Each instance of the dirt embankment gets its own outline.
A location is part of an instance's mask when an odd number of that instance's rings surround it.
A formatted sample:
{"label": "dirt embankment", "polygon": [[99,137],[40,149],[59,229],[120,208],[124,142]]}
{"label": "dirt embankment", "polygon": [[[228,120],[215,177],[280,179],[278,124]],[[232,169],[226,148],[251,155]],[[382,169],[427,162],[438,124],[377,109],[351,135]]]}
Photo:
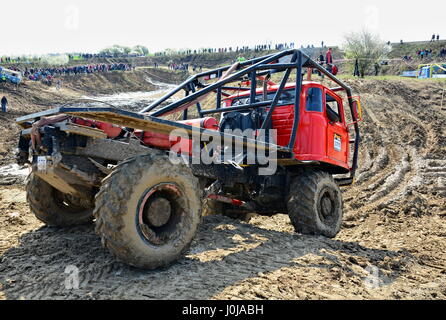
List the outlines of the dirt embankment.
{"label": "dirt embankment", "polygon": [[[220,216],[206,217],[188,255],[167,269],[154,271],[136,270],[116,261],[102,248],[92,226],[69,228],[48,228],[37,221],[27,208],[23,187],[17,185],[0,188],[0,298],[13,299],[266,299],[446,299],[446,115],[440,108],[443,82],[408,80],[396,81],[352,80],[350,83],[362,97],[366,120],[361,124],[363,137],[357,181],[353,187],[344,189],[345,216],[342,230],[335,240],[295,234],[287,216],[279,215],[271,218],[256,217],[249,223],[242,223]],[[65,280],[77,269],[80,282],[78,289],[67,289]]]}
{"label": "dirt embankment", "polygon": [[15,119],[30,113],[43,111],[58,106],[79,101],[85,96],[107,95],[125,92],[146,91],[152,91],[158,89],[157,82],[171,83],[174,84],[181,82],[186,77],[183,73],[170,71],[165,69],[145,68],[138,68],[134,71],[129,71],[125,72],[119,71],[104,73],[99,73],[84,75],[73,75],[56,78],[62,80],[62,86],[61,90],[57,90],[55,86],[48,86],[39,82],[25,81],[18,87],[9,84],[5,84],[0,87],[0,96],[6,96],[8,100],[8,112],[5,114],[0,114],[0,165],[4,165],[13,161],[14,155],[14,148],[16,147],[18,135],[18,128],[15,123]]}

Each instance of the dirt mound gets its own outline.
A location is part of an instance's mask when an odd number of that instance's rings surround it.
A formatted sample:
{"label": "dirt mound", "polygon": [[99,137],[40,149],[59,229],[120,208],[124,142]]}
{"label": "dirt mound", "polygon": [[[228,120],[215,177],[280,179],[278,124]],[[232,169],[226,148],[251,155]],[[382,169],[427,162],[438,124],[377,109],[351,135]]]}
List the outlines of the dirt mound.
{"label": "dirt mound", "polygon": [[[201,299],[446,299],[446,160],[446,115],[440,108],[443,83],[436,81],[403,80],[399,81],[351,80],[350,84],[362,97],[365,115],[362,125],[363,141],[356,185],[343,189],[345,202],[345,218],[342,230],[335,240],[295,234],[287,216],[255,217],[249,224],[237,222],[221,216],[205,217],[188,255],[166,270],[141,271],[116,262],[102,247],[91,226],[62,229],[45,227],[29,212],[22,187],[15,185],[0,188],[0,283],[0,298],[9,299]],[[67,287],[67,282],[74,273],[78,277],[79,287]]]}
{"label": "dirt mound", "polygon": [[347,196],[347,205],[354,209],[367,207],[376,212],[403,212],[415,215],[428,214],[444,214],[446,207],[443,180],[446,175],[446,164],[445,160],[446,150],[446,121],[444,112],[440,108],[443,91],[442,82],[430,81],[424,82],[415,80],[397,81],[382,81],[360,80],[351,83],[355,90],[362,93],[365,113],[365,121],[362,126],[363,142],[361,157],[361,165],[355,187],[350,189],[347,194],[359,194],[350,200]]}
{"label": "dirt mound", "polygon": [[115,94],[124,92],[153,91],[159,88],[157,82],[174,83],[181,82],[187,76],[182,73],[172,72],[168,70],[151,68],[139,68],[134,71],[121,72],[121,71],[83,75],[71,75],[62,77],[62,89],[58,90],[54,86],[48,86],[39,82],[25,81],[17,88],[9,84],[3,84],[0,88],[1,96],[5,95],[8,99],[8,113],[0,113],[0,165],[9,164],[14,158],[14,148],[16,147],[19,130],[15,122],[16,118],[32,113],[46,110],[69,103],[75,103],[87,96],[94,96],[106,94]]}

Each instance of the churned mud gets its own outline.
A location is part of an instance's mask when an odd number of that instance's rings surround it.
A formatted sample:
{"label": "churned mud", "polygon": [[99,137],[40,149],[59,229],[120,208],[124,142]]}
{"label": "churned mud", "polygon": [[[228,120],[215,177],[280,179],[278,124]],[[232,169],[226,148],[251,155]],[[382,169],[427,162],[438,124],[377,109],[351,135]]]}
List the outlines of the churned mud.
{"label": "churned mud", "polygon": [[[27,207],[22,179],[8,154],[12,149],[14,135],[10,135],[2,153],[0,180],[0,299],[446,299],[446,113],[440,107],[444,82],[407,80],[397,81],[351,80],[350,85],[363,97],[364,121],[361,125],[363,136],[359,169],[355,185],[344,189],[344,221],[342,230],[335,239],[299,235],[295,233],[286,214],[270,218],[256,216],[248,223],[238,222],[226,217],[214,216],[205,217],[188,255],[165,270],[145,271],[132,268],[114,260],[102,247],[92,225],[72,228],[47,228],[35,218]],[[1,119],[2,131],[12,130],[13,125]],[[24,107],[18,113],[32,112]]]}

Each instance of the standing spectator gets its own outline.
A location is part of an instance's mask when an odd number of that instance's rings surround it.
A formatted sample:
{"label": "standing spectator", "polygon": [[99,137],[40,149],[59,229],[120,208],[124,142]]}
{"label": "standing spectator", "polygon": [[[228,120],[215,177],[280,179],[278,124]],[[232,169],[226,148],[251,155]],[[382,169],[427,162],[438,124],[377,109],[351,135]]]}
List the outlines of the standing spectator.
{"label": "standing spectator", "polygon": [[6,113],[7,109],[8,100],[7,99],[4,95],[1,100],[1,102],[2,112]]}
{"label": "standing spectator", "polygon": [[333,62],[332,48],[329,48],[326,54],[326,59],[325,59],[327,64],[332,64]]}
{"label": "standing spectator", "polygon": [[434,42],[436,37],[436,36],[434,33],[432,36],[431,42]]}
{"label": "standing spectator", "polygon": [[325,60],[324,56],[322,52],[320,52],[319,59],[320,64],[323,65],[325,61]]}
{"label": "standing spectator", "polygon": [[380,64],[379,66],[378,62],[375,62],[374,66],[375,72],[375,76],[378,76],[379,74],[380,68]]}
{"label": "standing spectator", "polygon": [[440,35],[437,35],[437,41],[441,40],[440,39]]}
{"label": "standing spectator", "polygon": [[359,69],[359,62],[357,58],[355,62],[354,72],[354,76],[358,76],[358,77],[360,76]]}
{"label": "standing spectator", "polygon": [[[320,52],[320,54],[317,60],[317,63],[321,66],[323,67],[324,65],[324,56],[322,52]],[[318,70],[317,69],[317,74],[321,77],[323,78],[325,76]]]}

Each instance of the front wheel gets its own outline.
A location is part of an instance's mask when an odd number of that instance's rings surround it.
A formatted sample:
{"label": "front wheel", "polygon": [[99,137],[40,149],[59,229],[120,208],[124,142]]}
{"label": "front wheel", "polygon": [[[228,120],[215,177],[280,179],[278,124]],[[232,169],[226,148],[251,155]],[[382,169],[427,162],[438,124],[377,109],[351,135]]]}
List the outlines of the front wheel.
{"label": "front wheel", "polygon": [[126,263],[133,266],[146,269],[154,269],[166,266],[180,258],[188,249],[196,233],[201,217],[201,198],[202,192],[199,186],[199,180],[192,173],[189,167],[183,164],[173,165],[165,154],[155,153],[136,157],[121,164],[104,180],[103,185],[96,198],[96,207],[95,212],[97,233],[101,236],[103,245],[113,254]]}
{"label": "front wheel", "polygon": [[93,221],[93,202],[88,199],[81,199],[61,192],[43,180],[34,173],[31,173],[26,184],[26,197],[31,210],[38,219],[49,226],[65,227],[90,223]]}
{"label": "front wheel", "polygon": [[287,206],[290,219],[297,232],[310,235],[322,235],[330,238],[334,238],[340,230],[342,221],[343,211],[342,193],[339,187],[335,182],[332,176],[326,172],[317,170],[304,170],[298,175],[294,177],[291,183]]}

